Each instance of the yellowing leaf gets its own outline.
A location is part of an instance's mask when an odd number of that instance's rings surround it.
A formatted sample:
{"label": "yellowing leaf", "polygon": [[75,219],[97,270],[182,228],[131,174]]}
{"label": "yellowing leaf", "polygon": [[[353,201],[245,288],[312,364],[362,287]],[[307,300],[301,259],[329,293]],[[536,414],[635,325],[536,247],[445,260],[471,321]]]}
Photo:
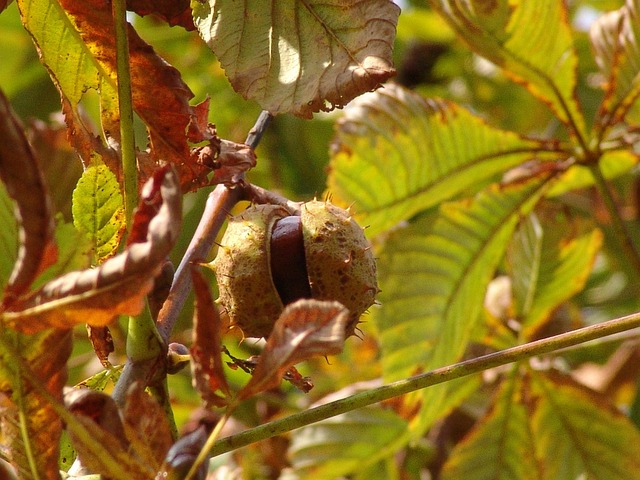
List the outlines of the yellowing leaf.
{"label": "yellowing leaf", "polygon": [[603,240],[601,232],[578,220],[571,220],[557,215],[553,218],[544,218],[540,223],[536,215],[532,214],[525,219],[513,238],[508,257],[516,306],[516,312],[523,325],[522,335],[527,339],[531,338],[533,332],[542,326],[554,309],[580,291],[584,287]]}
{"label": "yellowing leaf", "polygon": [[369,225],[368,234],[374,235],[410,218],[417,213],[472,188],[478,190],[508,169],[542,153],[546,148],[545,144],[520,137],[514,133],[493,128],[466,110],[446,100],[426,99],[399,86],[388,84],[383,89],[362,96],[349,105],[339,123],[333,149],[327,188],[335,201],[347,205],[353,204],[359,223]]}
{"label": "yellowing leaf", "polygon": [[[81,461],[92,473],[101,474],[106,477],[121,480],[129,479],[142,480],[152,479],[154,471],[154,463],[149,463],[136,456],[139,452],[135,447],[139,444],[130,444],[130,439],[125,434],[131,432],[131,428],[125,428],[114,400],[108,395],[101,392],[96,392],[86,389],[73,389],[64,394],[65,406],[69,412],[64,411],[65,418],[69,435]],[[151,418],[158,414],[160,407],[156,405],[154,410],[147,412]],[[163,426],[159,424],[159,430],[163,430]],[[140,419],[142,425],[146,420]],[[156,460],[157,465],[161,462]]]}
{"label": "yellowing leaf", "polygon": [[640,37],[640,3],[636,0],[626,0],[624,7],[601,16],[592,26],[590,32],[591,41],[594,48],[596,61],[604,78],[605,99],[598,117],[599,123],[605,127],[620,121],[634,104],[640,92],[640,73],[638,66],[640,59],[639,41]]}
{"label": "yellowing leaf", "polygon": [[531,377],[529,406],[532,410],[529,415],[538,457],[544,462],[544,471],[543,480],[553,480],[561,478],[581,478],[615,480],[626,480],[640,477],[640,434],[631,421],[611,404],[604,397],[576,384],[569,379],[557,374],[546,374],[533,372]]}
{"label": "yellowing leaf", "polygon": [[[31,383],[25,380],[22,375],[22,367],[24,363],[32,371],[38,382],[54,398],[62,400],[62,390],[68,377],[66,363],[71,353],[72,343],[70,330],[48,330],[35,335],[26,336],[1,327],[0,332],[0,442],[7,447],[12,462],[18,469],[21,478],[35,478],[38,474],[41,479],[58,479],[58,447],[63,424],[48,402]],[[17,359],[16,354],[22,356],[22,362]]]}
{"label": "yellowing leaf", "polygon": [[490,410],[461,442],[455,447],[443,469],[443,480],[463,479],[468,480],[548,480],[584,478],[598,480],[621,480],[640,478],[640,434],[631,421],[600,395],[575,383],[570,379],[555,372],[530,371],[523,377],[517,368],[504,382]]}
{"label": "yellowing leaf", "polygon": [[525,85],[531,93],[542,100],[567,127],[572,135],[584,136],[584,120],[576,98],[576,72],[578,60],[573,44],[573,38],[568,22],[565,2],[554,0],[499,0],[490,2],[477,0],[462,2],[454,0],[432,0],[431,4],[437,9],[459,36],[465,40],[471,49],[502,68],[516,81]]}
{"label": "yellowing leaf", "polygon": [[[104,0],[18,0],[18,4],[23,24],[33,38],[41,58],[61,94],[64,113],[72,143],[88,167],[97,156],[114,171],[118,171],[117,154],[97,138],[78,112],[77,106],[86,90],[93,89],[100,93],[104,135],[118,140],[120,114],[117,107],[117,83],[114,27],[111,2]],[[212,170],[211,166],[190,161],[189,141],[197,142],[218,140],[205,122],[197,120],[204,115],[188,103],[194,94],[182,80],[180,73],[163,59],[129,27],[128,33],[133,109],[147,127],[150,143],[150,155],[141,155],[139,159],[140,178],[143,183],[161,161],[174,164],[179,173],[183,189],[187,190],[208,183],[206,177]],[[218,153],[215,145],[213,157]]]}
{"label": "yellowing leaf", "polygon": [[[104,325],[110,323],[119,314],[138,315],[144,304],[144,296],[152,289],[154,276],[158,274],[179,233],[181,220],[181,200],[177,176],[172,169],[159,170],[154,178],[150,179],[142,193],[143,212],[155,205],[158,213],[148,221],[148,228],[144,227],[144,241],[130,244],[124,252],[106,261],[98,268],[69,273],[49,282],[36,292],[14,304],[11,310],[3,313],[2,318],[5,325],[25,333],[37,332],[47,328],[69,328],[78,324]],[[139,222],[134,222],[132,235],[142,236]]]}
{"label": "yellowing leaf", "polygon": [[99,264],[116,253],[121,238],[126,227],[124,215],[124,205],[119,183],[116,177],[106,165],[92,166],[85,170],[74,191],[72,208],[74,223],[77,229],[85,233],[94,245],[95,257],[95,264]]}
{"label": "yellowing leaf", "polygon": [[229,0],[197,0],[192,3],[194,22],[203,38],[218,57],[233,87],[246,98],[256,100],[262,108],[274,114],[289,113],[308,118],[315,112],[341,107],[360,94],[372,90],[394,74],[391,55],[399,9],[391,0],[342,0],[338,1],[256,0],[240,3]]}
{"label": "yellowing leaf", "polygon": [[443,468],[441,480],[540,480],[542,476],[542,467],[535,457],[536,447],[528,417],[530,413],[522,397],[521,381],[518,377],[514,377],[504,381],[489,411],[475,426],[462,442],[456,445]]}
{"label": "yellowing leaf", "polygon": [[138,458],[142,459],[142,462],[157,471],[160,467],[172,443],[171,430],[164,410],[152,396],[148,394],[140,383],[136,383],[127,392],[126,400],[122,415],[124,432]]}
{"label": "yellowing leaf", "polygon": [[345,331],[349,316],[349,312],[340,302],[335,302],[301,299],[287,306],[276,322],[249,382],[239,393],[239,398],[248,398],[262,391],[278,386],[285,372],[294,365],[316,355],[330,355],[339,353],[342,349],[345,339]]}
{"label": "yellowing leaf", "polygon": [[[559,176],[546,194],[548,196],[557,196],[575,189],[585,188],[594,185],[594,181],[593,176],[588,166],[577,164],[570,167],[566,172]],[[616,178],[630,171],[634,166],[638,164],[639,157],[629,150],[623,150],[619,151],[605,151],[599,161],[599,166],[605,179],[611,179]]]}
{"label": "yellowing leaf", "polygon": [[[381,342],[383,374],[388,381],[398,380],[417,373],[454,363],[460,359],[479,324],[485,291],[505,251],[509,239],[521,216],[531,210],[544,191],[546,179],[534,179],[526,183],[504,187],[492,186],[471,200],[443,204],[438,213],[392,234],[381,251],[378,264],[381,292],[378,298],[384,307],[373,311]],[[437,418],[447,401],[447,388],[429,388],[419,394],[422,407],[418,413],[414,427],[419,435]]]}

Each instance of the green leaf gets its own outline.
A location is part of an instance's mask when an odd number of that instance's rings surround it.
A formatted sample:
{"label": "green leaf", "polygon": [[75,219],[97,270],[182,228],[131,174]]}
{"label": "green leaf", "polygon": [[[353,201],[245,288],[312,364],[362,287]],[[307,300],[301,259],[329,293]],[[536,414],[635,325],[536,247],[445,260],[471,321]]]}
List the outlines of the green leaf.
{"label": "green leaf", "polygon": [[289,450],[291,463],[296,479],[324,479],[331,480],[361,469],[379,460],[381,456],[393,454],[394,449],[384,447],[391,444],[398,439],[406,429],[406,422],[392,411],[374,407],[370,407],[352,411],[303,428],[295,431],[292,436],[292,443]]}
{"label": "green leaf", "polygon": [[432,0],[431,3],[472,50],[504,69],[506,73],[550,107],[559,120],[565,124],[572,135],[584,137],[584,121],[576,96],[576,72],[578,60],[575,50],[565,2],[554,0],[529,1],[525,0],[509,0],[460,2],[452,0]]}
{"label": "green leaf", "polygon": [[640,52],[638,40],[640,36],[640,19],[639,15],[640,3],[636,0],[626,0],[624,7],[601,16],[591,27],[590,36],[595,53],[595,59],[604,78],[603,85],[605,96],[598,119],[599,123],[605,127],[618,122],[624,118],[627,113],[633,106],[640,93],[640,73],[637,66],[640,61]]}
{"label": "green leaf", "polygon": [[262,108],[273,113],[289,113],[308,118],[315,112],[341,107],[357,96],[377,87],[394,73],[391,56],[399,10],[398,6],[387,0],[343,1],[335,4],[318,0],[298,1],[273,1],[257,0],[241,3],[230,0],[203,0],[192,2],[194,22],[201,35],[219,59],[234,89],[247,98],[257,101]]}
{"label": "green leaf", "polygon": [[520,217],[531,209],[542,193],[546,180],[535,179],[527,183],[505,187],[492,186],[471,200],[443,204],[435,217],[430,216],[392,234],[380,253],[378,265],[382,291],[378,296],[383,308],[372,311],[380,334],[382,349],[382,362],[385,378],[390,381],[401,379],[416,373],[416,368],[425,371],[456,362],[464,351],[481,312],[485,290],[506,248],[510,237]]}
{"label": "green leaf", "polygon": [[517,376],[513,376],[503,382],[489,411],[474,427],[471,431],[453,450],[443,468],[441,480],[538,480],[542,478],[542,470],[533,453],[536,449],[529,422],[529,412],[522,396],[521,388],[522,382]]}
{"label": "green leaf", "polygon": [[388,229],[425,209],[452,198],[470,188],[479,189],[508,169],[529,159],[545,149],[542,143],[522,138],[513,133],[493,128],[466,110],[446,100],[426,99],[399,86],[388,84],[384,89],[361,96],[347,108],[345,116],[339,123],[330,166],[328,189],[335,201],[344,205],[354,204],[355,215],[361,223],[370,225],[367,234],[372,235]]}
{"label": "green leaf", "polygon": [[72,213],[75,227],[80,231],[85,233],[94,246],[96,264],[100,263],[116,253],[125,227],[123,199],[118,181],[113,173],[104,164],[88,168],[81,177],[73,193]]}
{"label": "green leaf", "polygon": [[543,480],[550,480],[570,478],[584,478],[602,480],[627,480],[633,478],[640,478],[640,433],[631,421],[602,396],[577,384],[568,378],[557,374],[532,372],[528,406],[532,409],[529,416],[539,459],[543,460],[545,468]]}
{"label": "green leaf", "polygon": [[536,329],[540,328],[549,317],[553,310],[583,289],[603,240],[601,231],[593,228],[589,223],[577,219],[571,220],[559,213],[553,218],[547,217],[543,219],[541,224],[535,214],[528,215],[514,236],[508,256],[508,264],[512,281],[517,314],[523,325],[522,336],[526,339],[530,338]]}
{"label": "green leaf", "polygon": [[[475,199],[441,205],[439,212],[391,235],[380,254],[378,265],[382,292],[379,296],[382,308],[373,311],[381,342],[383,374],[386,380],[393,381],[424,371],[454,363],[460,359],[479,324],[486,289],[520,217],[530,211],[543,193],[546,179],[533,179],[526,183],[503,187],[493,186],[482,192]],[[422,406],[413,427],[419,435],[443,413],[450,394],[445,388],[429,388],[419,393]]]}

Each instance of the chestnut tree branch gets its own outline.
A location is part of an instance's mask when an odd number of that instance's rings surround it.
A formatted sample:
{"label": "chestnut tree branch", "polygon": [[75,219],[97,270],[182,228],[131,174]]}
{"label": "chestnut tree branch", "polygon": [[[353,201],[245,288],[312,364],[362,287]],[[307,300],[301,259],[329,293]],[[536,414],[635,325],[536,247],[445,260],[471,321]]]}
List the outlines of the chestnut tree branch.
{"label": "chestnut tree branch", "polygon": [[[226,218],[228,212],[232,209],[234,205],[246,195],[245,190],[239,186],[232,188],[219,184],[209,195],[200,222],[184,255],[177,269],[167,298],[159,312],[156,325],[159,335],[166,346],[174,326],[191,289],[190,265],[194,262],[204,259],[212,247],[216,237]],[[127,390],[136,380],[148,385],[154,380],[158,382],[163,382],[166,368],[164,354],[156,357],[137,362],[129,358],[117,383],[112,396],[118,405],[123,405]],[[256,148],[272,117],[269,113],[263,111],[250,131],[245,142],[252,150]]]}
{"label": "chestnut tree branch", "polygon": [[556,352],[561,349],[640,327],[640,313],[634,314],[529,343],[454,364],[363,392],[263,424],[238,434],[223,438],[216,442],[210,453],[212,457],[219,455],[335,416],[428,387],[504,365],[525,360],[535,356]]}

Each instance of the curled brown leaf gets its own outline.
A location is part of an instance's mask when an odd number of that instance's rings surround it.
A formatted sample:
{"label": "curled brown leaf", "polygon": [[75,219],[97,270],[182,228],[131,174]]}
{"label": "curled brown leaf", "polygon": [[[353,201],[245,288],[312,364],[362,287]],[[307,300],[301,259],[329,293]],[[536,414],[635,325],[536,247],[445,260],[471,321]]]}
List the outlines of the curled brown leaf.
{"label": "curled brown leaf", "polygon": [[54,226],[50,202],[47,193],[44,178],[34,152],[28,142],[21,123],[11,108],[8,100],[0,90],[0,178],[6,186],[7,192],[16,202],[16,215],[20,230],[20,242],[18,258],[4,292],[3,306],[7,306],[29,287],[39,272],[55,260],[55,248],[52,242]]}
{"label": "curled brown leaf", "polygon": [[158,213],[150,219],[145,216],[146,229],[134,224],[133,229],[139,239],[143,230],[147,233],[143,242],[129,244],[124,252],[106,261],[98,268],[72,272],[47,283],[41,289],[16,303],[3,315],[4,325],[27,334],[50,328],[70,328],[75,325],[87,323],[94,326],[107,325],[118,315],[138,315],[144,304],[144,297],[152,288],[154,278],[159,272],[179,233],[181,221],[181,198],[177,175],[173,169],[167,167],[160,170],[150,179],[142,193],[141,203],[155,205]]}
{"label": "curled brown leaf", "polygon": [[301,299],[287,306],[276,322],[273,330],[259,359],[250,381],[239,393],[239,398],[243,399],[251,397],[265,390],[278,386],[282,378],[290,367],[313,356],[337,354],[342,351],[345,339],[345,330],[349,314],[348,309],[338,302]]}
{"label": "curled brown leaf", "polygon": [[171,26],[179,25],[189,31],[196,29],[193,22],[189,0],[127,0],[127,10],[133,11],[142,16],[153,14],[165,21]]}

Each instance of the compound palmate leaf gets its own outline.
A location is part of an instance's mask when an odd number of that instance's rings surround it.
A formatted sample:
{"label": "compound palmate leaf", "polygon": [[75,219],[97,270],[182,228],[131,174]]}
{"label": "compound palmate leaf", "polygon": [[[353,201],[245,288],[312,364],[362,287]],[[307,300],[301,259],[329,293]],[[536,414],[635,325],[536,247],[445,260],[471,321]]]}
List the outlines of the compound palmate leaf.
{"label": "compound palmate leaf", "polygon": [[431,4],[439,11],[461,38],[467,42],[471,49],[502,68],[517,81],[523,84],[537,97],[547,104],[572,134],[584,136],[584,120],[575,95],[577,59],[567,13],[565,2],[556,0],[504,0],[490,1],[431,0]]}
{"label": "compound palmate leaf", "polygon": [[338,125],[332,151],[328,188],[335,201],[347,205],[353,204],[356,215],[361,223],[369,225],[368,234],[374,235],[444,200],[450,199],[471,187],[479,189],[504,171],[529,159],[535,155],[543,155],[546,148],[544,144],[492,127],[466,110],[446,100],[426,99],[397,85],[387,84],[383,89],[361,96],[349,105]]}
{"label": "compound palmate leaf", "polygon": [[[383,374],[387,380],[397,380],[424,371],[456,362],[460,359],[477,327],[485,291],[506,248],[509,239],[522,215],[531,210],[544,191],[548,179],[538,178],[524,183],[504,187],[492,186],[473,199],[442,205],[437,215],[430,215],[407,228],[401,229],[392,234],[380,254],[378,262],[382,291],[378,298],[385,308],[373,311],[381,342]],[[446,397],[441,389],[430,388],[420,392],[423,405],[415,425],[416,431],[421,432],[441,413]]]}
{"label": "compound palmate leaf", "polygon": [[289,113],[308,118],[315,112],[341,107],[360,94],[372,90],[394,74],[391,55],[399,9],[391,0],[276,0],[253,0],[242,2],[230,0],[195,0],[192,4],[195,25],[203,38],[218,57],[233,87],[246,98],[256,100],[262,108],[273,113]]}
{"label": "compound palmate leaf", "polygon": [[640,478],[640,434],[631,421],[600,395],[577,384],[570,379],[555,372],[530,372],[522,377],[514,370],[510,378],[504,382],[490,410],[461,443],[456,446],[443,469],[443,480],[465,479],[470,480],[547,480],[584,478],[598,480],[622,480]]}
{"label": "compound palmate leaf", "polygon": [[577,384],[568,378],[552,372],[545,373],[532,372],[530,385],[526,386],[531,427],[539,458],[543,459],[544,467],[543,480],[553,480],[561,478],[579,478],[615,480],[624,480],[640,478],[640,433],[630,420],[612,405],[605,397]]}

